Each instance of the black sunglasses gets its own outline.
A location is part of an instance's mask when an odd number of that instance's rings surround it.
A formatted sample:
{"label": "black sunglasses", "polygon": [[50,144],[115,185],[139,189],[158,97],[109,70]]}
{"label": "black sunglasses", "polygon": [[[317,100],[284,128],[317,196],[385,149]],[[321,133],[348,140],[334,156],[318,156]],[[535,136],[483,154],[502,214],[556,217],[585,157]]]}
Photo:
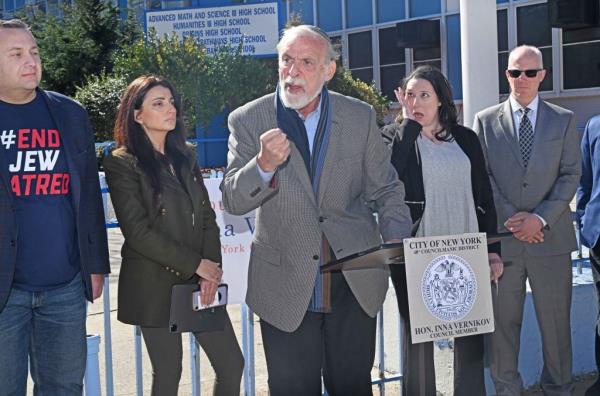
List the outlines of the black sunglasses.
{"label": "black sunglasses", "polygon": [[508,70],[507,71],[511,78],[518,78],[523,72],[528,78],[532,78],[538,75],[536,74],[543,69],[536,69],[524,70],[524,71],[516,69],[510,69]]}

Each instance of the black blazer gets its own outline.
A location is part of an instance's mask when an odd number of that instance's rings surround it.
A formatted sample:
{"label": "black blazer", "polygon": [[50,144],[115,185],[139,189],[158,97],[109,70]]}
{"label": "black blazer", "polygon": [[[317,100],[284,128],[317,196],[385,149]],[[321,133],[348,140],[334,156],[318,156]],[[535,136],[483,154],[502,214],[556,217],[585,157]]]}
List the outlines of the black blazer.
{"label": "black blazer", "polygon": [[[384,127],[381,132],[384,138],[391,147],[392,151],[391,161],[405,187],[405,202],[409,207],[413,224],[413,236],[417,229],[425,208],[425,196],[421,161],[416,140],[421,130],[421,125],[415,121],[406,119],[399,123],[393,123]],[[486,171],[484,155],[477,136],[473,131],[463,126],[456,124],[451,128],[451,133],[459,146],[471,161],[471,180],[475,207],[480,232],[497,233],[497,222],[492,190],[488,175]],[[488,247],[489,252],[500,253],[500,243],[495,243]]]}
{"label": "black blazer", "polygon": [[[92,293],[90,274],[106,274],[110,272],[107,239],[93,135],[87,113],[78,103],[63,95],[38,89],[37,94],[42,96],[46,103],[51,116],[60,132],[71,177],[72,204],[76,218],[76,234],[79,251],[82,277],[85,284],[86,297],[91,301]],[[2,260],[0,267],[0,311],[4,307],[12,286],[16,262],[16,252],[19,233],[17,226],[8,165],[4,156],[0,156],[0,256]]]}

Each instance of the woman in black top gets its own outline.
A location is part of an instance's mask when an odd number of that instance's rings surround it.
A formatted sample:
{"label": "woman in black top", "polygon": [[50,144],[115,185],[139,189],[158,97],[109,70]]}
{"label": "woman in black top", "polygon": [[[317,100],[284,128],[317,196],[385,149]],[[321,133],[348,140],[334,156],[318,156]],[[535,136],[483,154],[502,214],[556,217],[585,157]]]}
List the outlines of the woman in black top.
{"label": "woman in black top", "polygon": [[[449,83],[439,70],[430,66],[421,66],[412,72],[403,82],[396,95],[402,108],[402,117],[384,128],[382,132],[392,149],[392,162],[405,187],[405,201],[409,207],[413,223],[413,235],[428,236],[474,232],[497,233],[496,217],[491,186],[486,170],[484,156],[477,137],[473,131],[457,123],[457,116]],[[432,342],[412,344],[405,270],[404,266],[391,266],[391,276],[396,292],[400,313],[404,321],[404,395],[435,396],[436,392]],[[454,359],[454,395],[485,395],[483,364],[483,335],[455,338]],[[492,281],[498,280],[503,270],[499,244],[489,245],[489,259]]]}

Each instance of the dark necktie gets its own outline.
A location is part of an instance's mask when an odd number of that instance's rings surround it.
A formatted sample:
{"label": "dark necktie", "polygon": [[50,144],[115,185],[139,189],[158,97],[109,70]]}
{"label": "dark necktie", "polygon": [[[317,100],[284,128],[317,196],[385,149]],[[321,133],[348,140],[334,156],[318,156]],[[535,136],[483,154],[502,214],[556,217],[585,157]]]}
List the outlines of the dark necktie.
{"label": "dark necktie", "polygon": [[533,137],[534,133],[532,125],[527,115],[531,109],[526,107],[520,109],[519,113],[521,116],[521,120],[519,128],[519,145],[521,154],[523,161],[524,166],[527,167],[531,155],[533,142]]}

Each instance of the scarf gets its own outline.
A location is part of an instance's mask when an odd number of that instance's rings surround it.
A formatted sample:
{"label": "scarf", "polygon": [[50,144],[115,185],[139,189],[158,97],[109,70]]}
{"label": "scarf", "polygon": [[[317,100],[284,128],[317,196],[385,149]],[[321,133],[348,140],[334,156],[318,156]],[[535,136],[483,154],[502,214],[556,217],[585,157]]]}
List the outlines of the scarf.
{"label": "scarf", "polygon": [[280,99],[280,87],[278,83],[275,99],[277,125],[295,145],[301,155],[312,184],[314,193],[317,193],[318,188],[329,141],[329,136],[331,128],[330,100],[327,88],[323,87],[321,93],[321,112],[313,144],[312,156],[309,148],[309,144],[304,122],[296,110],[286,107]]}

